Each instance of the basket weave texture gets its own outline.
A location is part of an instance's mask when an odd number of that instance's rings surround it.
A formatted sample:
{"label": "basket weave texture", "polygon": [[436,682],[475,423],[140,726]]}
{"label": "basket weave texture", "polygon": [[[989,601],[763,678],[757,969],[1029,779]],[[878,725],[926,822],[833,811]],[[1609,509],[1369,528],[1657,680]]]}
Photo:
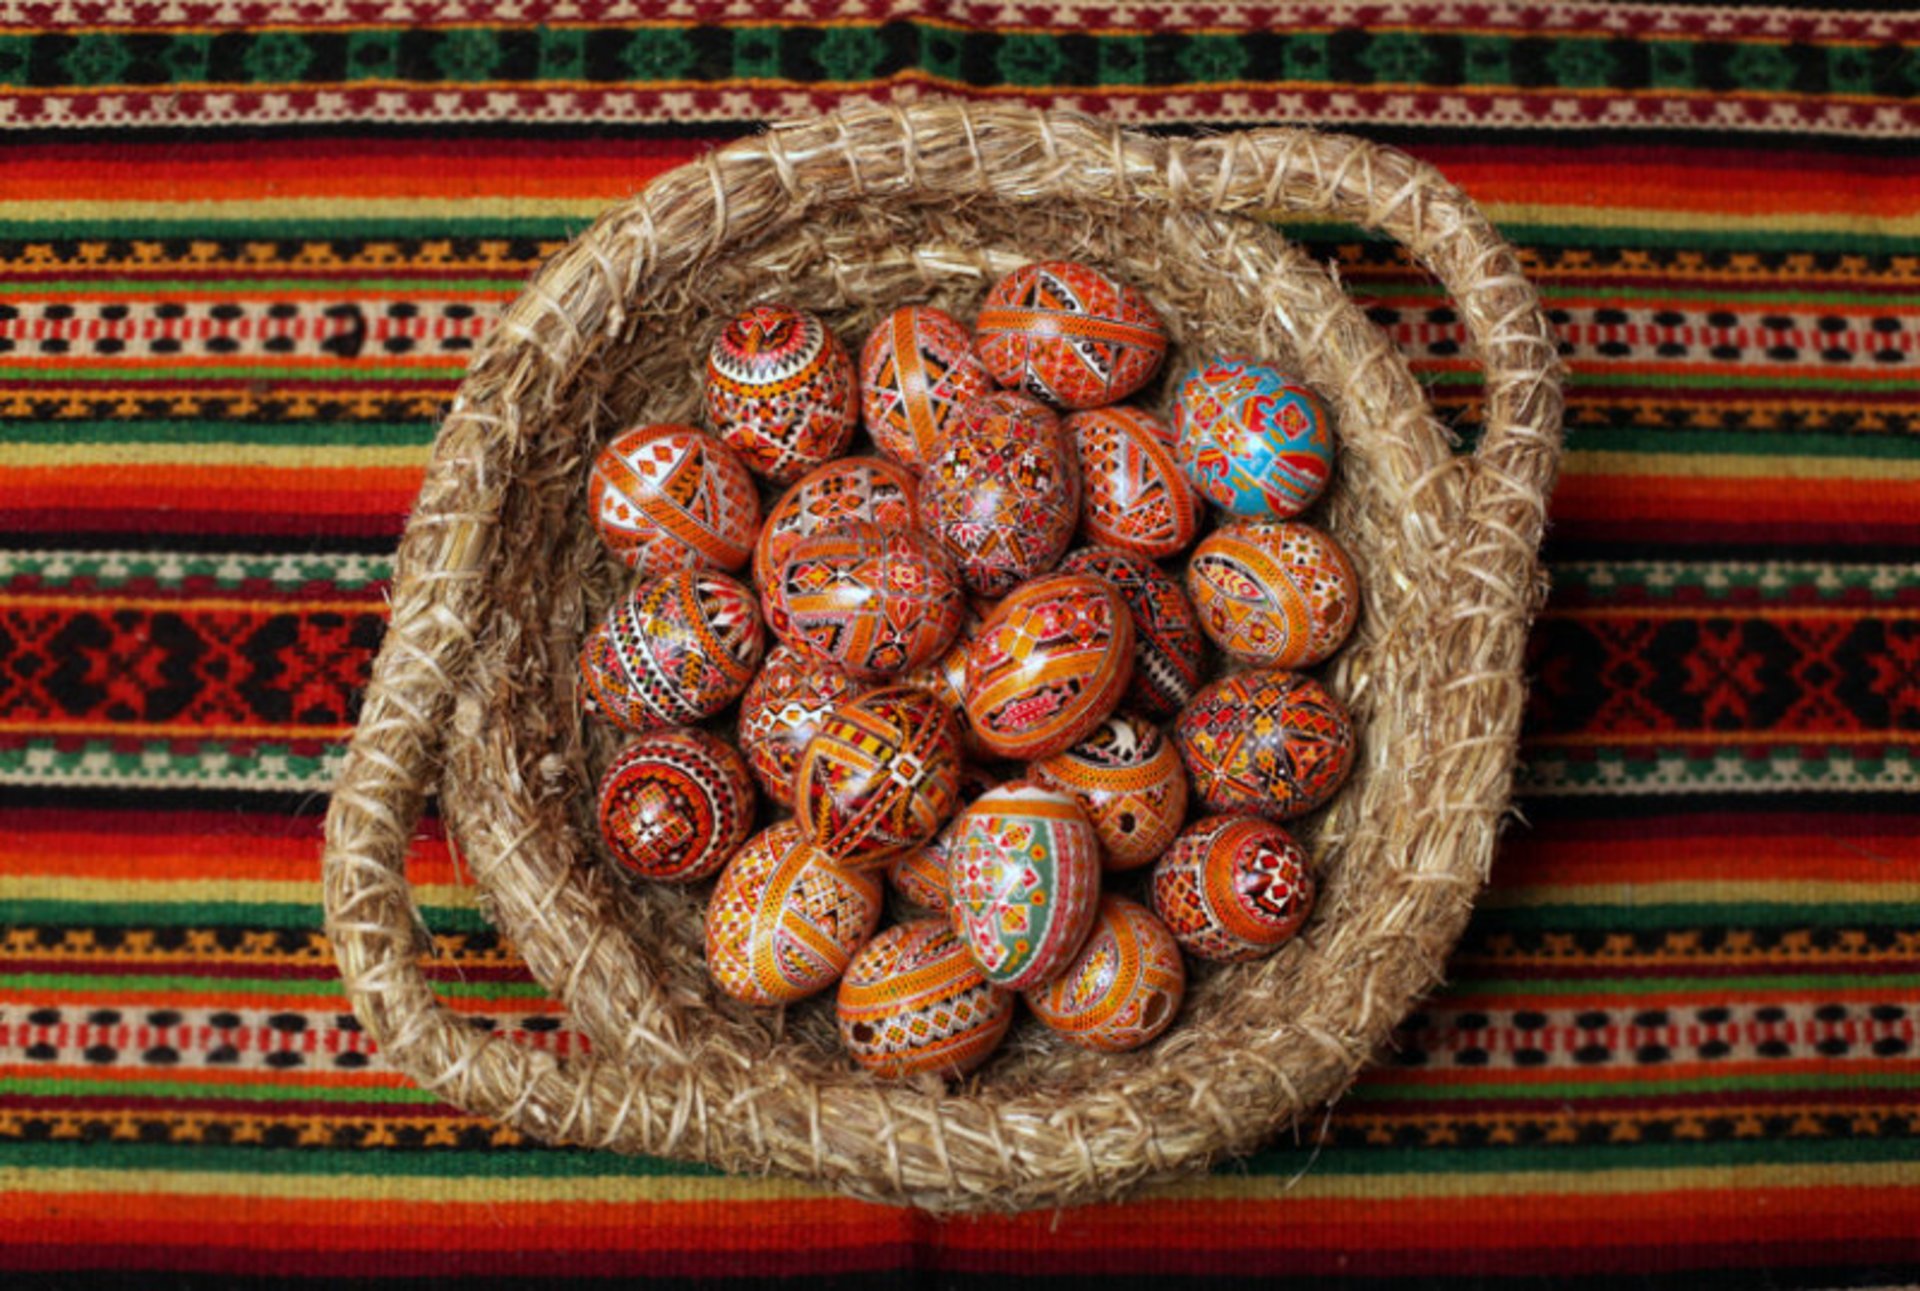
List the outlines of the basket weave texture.
{"label": "basket weave texture", "polygon": [[[657,180],[553,257],[482,344],[443,427],[398,556],[387,635],[328,815],[324,880],[328,928],[354,1009],[393,1065],[451,1102],[545,1140],[696,1159],[730,1171],[795,1175],[865,1197],[941,1210],[1012,1209],[1091,1202],[1249,1150],[1344,1090],[1414,1000],[1432,988],[1484,882],[1509,794],[1523,696],[1523,640],[1543,590],[1536,554],[1560,449],[1560,370],[1550,329],[1512,253],[1468,200],[1425,164],[1354,138],[1278,128],[1202,139],[1154,139],[1076,115],[1007,106],[854,107],[745,140]],[[1293,367],[1329,398],[1341,430],[1341,469],[1320,518],[1352,552],[1365,589],[1360,631],[1326,676],[1355,712],[1360,750],[1352,782],[1306,834],[1321,866],[1322,902],[1306,933],[1273,958],[1196,973],[1181,1023],[1144,1053],[1114,1056],[1073,1050],[1033,1026],[967,1085],[884,1084],[856,1069],[837,1045],[828,1001],[775,1014],[738,1007],[709,986],[701,960],[699,903],[675,889],[628,890],[594,862],[589,790],[614,741],[579,718],[575,661],[584,631],[625,582],[593,537],[583,502],[587,463],[609,435],[639,421],[693,419],[706,346],[726,316],[773,297],[814,309],[855,338],[894,304],[927,299],[967,315],[992,278],[1025,261],[1055,255],[1102,264],[1147,291],[1175,337],[1170,369],[1212,352],[1254,352]],[[472,1027],[436,1001],[420,965],[426,942],[404,865],[427,796],[433,792],[491,916],[592,1040],[592,1053],[560,1057]],[[1486,369],[1484,438],[1475,454],[1458,455],[1400,354],[1330,278],[1258,217],[1285,211],[1384,230],[1446,286]]]}

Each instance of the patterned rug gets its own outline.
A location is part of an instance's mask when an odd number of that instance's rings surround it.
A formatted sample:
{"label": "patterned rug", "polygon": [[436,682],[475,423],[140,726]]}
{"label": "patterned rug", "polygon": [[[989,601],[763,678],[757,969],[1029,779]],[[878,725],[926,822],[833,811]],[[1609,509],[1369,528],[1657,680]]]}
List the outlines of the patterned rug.
{"label": "patterned rug", "polygon": [[[1100,1273],[1312,1283],[1828,1286],[1920,1279],[1920,52],[1920,17],[1825,4],[1141,3],[836,0],[339,5],[268,0],[72,3],[0,7],[0,1269],[130,1286],[301,1276],[788,1278],[964,1285]],[[381,630],[389,554],[465,355],[530,269],[605,205],[722,140],[854,97],[1011,96],[1169,130],[1315,121],[1404,146],[1445,169],[1517,242],[1558,323],[1573,374],[1570,451],[1549,537],[1554,596],[1532,642],[1533,689],[1517,822],[1442,992],[1402,1027],[1396,1051],[1327,1116],[1250,1160],[1112,1208],[951,1223],[675,1164],[542,1148],[441,1105],[386,1068],[345,1007],[319,926],[316,868],[325,795]],[[563,1052],[581,1043],[484,922],[431,823],[416,866],[444,998],[480,1023]],[[1477,375],[1447,300],[1395,251],[1339,227],[1292,227],[1406,349],[1445,413],[1472,431]]]}

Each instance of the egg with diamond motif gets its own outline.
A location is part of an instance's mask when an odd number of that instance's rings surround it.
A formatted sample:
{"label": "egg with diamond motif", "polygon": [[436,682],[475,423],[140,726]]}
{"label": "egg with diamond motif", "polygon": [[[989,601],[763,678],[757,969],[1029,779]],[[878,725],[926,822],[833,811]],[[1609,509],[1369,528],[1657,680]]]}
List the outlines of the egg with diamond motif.
{"label": "egg with diamond motif", "polygon": [[1080,947],[1092,925],[1100,887],[1100,843],[1093,827],[1072,797],[1030,781],[1014,781],[983,794],[957,820],[948,849],[949,913],[955,930],[991,983],[1023,991],[1055,979]]}
{"label": "egg with diamond motif", "polygon": [[764,648],[764,632],[752,593],[735,579],[716,572],[687,571],[644,584],[619,601],[605,619],[588,634],[580,653],[584,707],[627,731],[636,732],[696,722],[721,710],[738,698],[753,678]]}
{"label": "egg with diamond motif", "polygon": [[1152,905],[1182,948],[1202,959],[1224,962],[1251,960],[1270,953],[1295,935],[1310,914],[1316,895],[1308,855],[1285,829],[1265,819],[1245,815],[1205,817],[1185,831],[1154,868],[1151,885]]}
{"label": "egg with diamond motif", "polygon": [[1077,412],[1065,418],[1061,426],[1074,445],[1082,478],[1081,530],[1088,540],[1154,559],[1165,559],[1187,550],[1198,535],[1203,506],[1178,462],[1170,426],[1150,412],[1125,405]]}
{"label": "egg with diamond motif", "polygon": [[1078,466],[1053,414],[1035,402],[1002,394],[991,407],[1013,406],[1008,410],[963,416],[922,476],[919,499],[922,524],[954,560],[969,590],[987,597],[1001,597],[1022,582],[1053,567],[1066,552],[1078,522],[1079,498]]}
{"label": "egg with diamond motif", "polygon": [[701,729],[683,728],[649,733],[624,746],[600,779],[596,813],[602,837],[614,859],[637,876],[664,882],[691,883],[715,873],[749,836],[756,807],[753,786],[745,763],[732,747]]}
{"label": "egg with diamond motif", "polygon": [[1171,1025],[1183,1001],[1187,976],[1179,945],[1163,923],[1142,905],[1118,896],[1102,896],[1090,935],[1060,977],[1047,986],[1028,991],[1024,997],[1040,1022],[1078,1046],[1104,1052],[1127,1052],[1151,1042]]}
{"label": "egg with diamond motif", "polygon": [[1046,758],[1085,738],[1115,709],[1131,678],[1134,663],[1132,618],[1118,592],[1104,580],[1089,575],[1062,573],[1033,579],[1003,600],[980,629],[969,649],[966,712],[978,742],[997,756],[1027,760]]}
{"label": "egg with diamond motif", "polygon": [[706,367],[705,407],[718,436],[757,474],[784,484],[841,455],[850,441],[859,417],[858,387],[850,356],[822,320],[813,313],[783,304],[767,304],[750,308],[729,321],[712,343]]}
{"label": "egg with diamond motif", "polygon": [[910,470],[876,457],[851,457],[832,461],[808,473],[785,491],[769,512],[753,550],[753,580],[764,591],[777,574],[793,544],[815,534],[836,531],[853,522],[868,522],[890,532],[917,528],[916,483]]}
{"label": "egg with diamond motif", "polygon": [[946,706],[923,689],[894,685],[871,692],[831,709],[803,753],[795,782],[795,808],[805,837],[837,863],[863,868],[879,866],[898,853],[929,841],[957,807],[962,764],[958,735]]}
{"label": "egg with diamond motif", "polygon": [[858,679],[873,681],[890,678],[935,662],[953,641],[966,612],[960,579],[944,552],[915,531],[887,532],[865,522],[854,522],[833,533],[816,534],[793,544],[775,580],[791,633],[815,653],[829,659]]}
{"label": "egg with diamond motif", "polygon": [[1355,751],[1354,726],[1347,708],[1313,678],[1281,669],[1238,673],[1218,680],[1201,691],[1183,713],[1176,728],[1176,742],[1189,774],[1192,791],[1215,813],[1248,813],[1283,820],[1315,810],[1331,798],[1351,772]]}
{"label": "egg with diamond motif", "polygon": [[1097,576],[1114,587],[1128,607],[1134,627],[1134,669],[1122,704],[1157,718],[1173,717],[1190,701],[1202,682],[1207,645],[1192,607],[1177,580],[1158,565],[1136,554],[1104,546],[1073,551],[1059,566],[1060,572]]}
{"label": "egg with diamond motif", "polygon": [[952,316],[933,306],[910,305],[894,310],[872,330],[861,352],[861,388],[865,426],[881,454],[909,468],[920,469],[936,455],[954,418],[967,402],[994,389],[994,383],[975,352],[970,332]]}
{"label": "egg with diamond motif", "polygon": [[1334,462],[1334,425],[1324,405],[1311,389],[1272,366],[1247,357],[1229,356],[1202,363],[1189,372],[1176,389],[1174,416],[1178,457],[1200,495],[1235,516],[1286,520],[1317,500],[1331,478]]}
{"label": "egg with diamond motif", "polygon": [[805,843],[795,822],[777,823],[754,837],[727,864],[706,908],[705,953],[710,976],[728,995],[755,1005],[789,1004],[825,989],[841,977],[858,950],[873,934],[882,914],[884,891],[878,875],[845,870]]}
{"label": "egg with diamond motif", "polygon": [[1332,537],[1306,524],[1243,521],[1217,529],[1197,547],[1187,569],[1187,587],[1201,626],[1217,646],[1237,660],[1257,666],[1293,668],[1314,666],[1328,658],[1343,644],[1354,627],[1359,607],[1359,584],[1350,558]]}
{"label": "egg with diamond motif", "polygon": [[1107,273],[1078,262],[1059,260],[1028,264],[1002,278],[989,291],[976,318],[976,348],[988,371],[1003,387],[1020,390],[1059,408],[1084,409],[1117,402],[1139,390],[1157,371],[1168,349],[1168,333],[1163,320],[1141,292]]}
{"label": "egg with diamond motif", "polygon": [[805,656],[785,646],[776,647],[742,697],[737,741],[753,774],[774,802],[791,810],[794,804],[794,779],[802,753],[829,712],[838,704],[855,698],[872,688],[853,679],[829,662]]}
{"label": "egg with diamond motif", "polygon": [[857,954],[839,984],[836,1022],[845,1047],[859,1065],[888,1080],[930,1073],[951,1078],[969,1073],[985,1062],[1004,1039],[1014,1017],[1016,994],[989,983],[943,919],[929,918],[900,923],[879,933]]}
{"label": "egg with diamond motif", "polygon": [[717,439],[687,425],[663,424],[637,427],[618,434],[598,455],[588,481],[589,514],[612,553],[647,579],[690,568],[738,569],[751,552],[760,523],[759,497],[752,477],[736,455]]}
{"label": "egg with diamond motif", "polygon": [[1154,724],[1130,714],[1116,714],[1100,724],[1084,741],[1032,765],[1034,780],[1069,794],[1078,802],[1101,839],[1106,869],[1122,872],[1152,863],[1170,845],[1184,823],[1188,797],[1187,779],[1177,751]]}

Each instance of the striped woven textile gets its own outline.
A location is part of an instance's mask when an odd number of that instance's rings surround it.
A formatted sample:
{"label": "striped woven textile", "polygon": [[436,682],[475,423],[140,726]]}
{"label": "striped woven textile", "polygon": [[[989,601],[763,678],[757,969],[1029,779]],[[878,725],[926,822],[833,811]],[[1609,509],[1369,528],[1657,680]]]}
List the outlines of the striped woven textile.
{"label": "striped woven textile", "polygon": [[[1920,1280],[1920,143],[1920,16],[1831,5],[1648,3],[741,0],[326,4],[296,0],[0,5],[0,1270],[133,1287],[296,1276],[918,1281],[945,1286],[1095,1273],[1316,1284],[1818,1286]],[[346,1008],[318,922],[319,820],[382,626],[390,553],[463,358],[530,270],[602,208],[720,141],[852,98],[1013,97],[1172,131],[1314,121],[1397,144],[1441,166],[1519,245],[1565,339],[1572,438],[1548,545],[1554,593],[1536,633],[1519,815],[1444,990],[1404,1023],[1395,1049],[1331,1112],[1249,1160],[1109,1208],[950,1222],[672,1163],[541,1147],[444,1106],[388,1069]],[[582,1043],[487,924],[431,821],[414,867],[444,998],[480,1023],[563,1052]],[[1446,298],[1393,248],[1338,227],[1292,227],[1409,353],[1444,413],[1472,432],[1478,376]]]}

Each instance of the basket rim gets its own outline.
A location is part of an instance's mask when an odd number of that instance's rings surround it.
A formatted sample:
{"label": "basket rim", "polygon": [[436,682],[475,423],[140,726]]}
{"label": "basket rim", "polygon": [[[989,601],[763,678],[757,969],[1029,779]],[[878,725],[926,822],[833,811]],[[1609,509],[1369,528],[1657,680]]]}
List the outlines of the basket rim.
{"label": "basket rim", "polygon": [[[523,441],[514,400],[539,398],[578,370],[596,335],[622,326],[635,272],[618,240],[657,232],[675,212],[704,200],[747,228],[775,217],[735,201],[747,169],[774,177],[790,203],[812,200],[824,182],[878,199],[893,185],[916,183],[917,146],[940,131],[963,130],[983,187],[995,183],[983,157],[999,137],[1015,138],[1063,179],[1095,159],[1133,200],[1231,215],[1292,207],[1336,211],[1397,236],[1434,270],[1461,304],[1489,365],[1487,432],[1477,453],[1425,479],[1458,518],[1449,549],[1465,571],[1469,599],[1436,648],[1452,654],[1459,692],[1488,693],[1496,726],[1446,750],[1455,767],[1501,781],[1498,804],[1471,803],[1457,814],[1477,853],[1464,874],[1430,875],[1436,909],[1454,921],[1449,946],[1489,859],[1510,771],[1520,705],[1519,650],[1538,598],[1537,547],[1559,448],[1559,365],[1549,328],[1514,256],[1462,194],[1404,153],[1340,136],[1275,129],[1200,141],[1149,140],[1070,113],[938,104],[903,108],[854,107],[825,118],[784,125],[660,179],[557,255],[495,327],[448,417],[396,566],[393,619],[328,817],[325,874],[328,927],[355,1010],[397,1066],[444,1096],[542,1137],[710,1157],[725,1109],[688,1105],[664,1125],[651,1084],[668,1083],[678,1037],[653,1035],[655,1059],[631,1066],[607,1055],[563,1061],[468,1031],[439,1009],[412,958],[418,915],[404,881],[406,842],[448,749],[447,722],[475,647],[487,561],[497,542],[498,509],[472,505]],[[729,1165],[799,1171],[863,1194],[945,1208],[1090,1200],[1249,1145],[1248,1125],[1215,1108],[1198,1114],[1222,1123],[1200,1148],[1170,1155],[1151,1130],[1132,1130],[1133,1158],[1120,1170],[1098,1160],[1032,1187],[1023,1160],[1006,1142],[963,1143],[959,1096],[914,1095],[924,1102],[904,1118],[867,1098],[810,1104],[812,1151],[735,1154]],[[1248,1071],[1294,1113],[1339,1091],[1372,1053],[1345,1036],[1330,1036],[1313,1072]],[[819,1117],[868,1115],[885,1128],[878,1166],[865,1177],[821,1156]],[[1007,1187],[964,1174],[955,1161],[967,1154],[1001,1162]],[[1375,1001],[1390,1025],[1416,993]],[[1416,977],[1437,981],[1440,963],[1427,947]],[[671,258],[650,247],[649,273]]]}

